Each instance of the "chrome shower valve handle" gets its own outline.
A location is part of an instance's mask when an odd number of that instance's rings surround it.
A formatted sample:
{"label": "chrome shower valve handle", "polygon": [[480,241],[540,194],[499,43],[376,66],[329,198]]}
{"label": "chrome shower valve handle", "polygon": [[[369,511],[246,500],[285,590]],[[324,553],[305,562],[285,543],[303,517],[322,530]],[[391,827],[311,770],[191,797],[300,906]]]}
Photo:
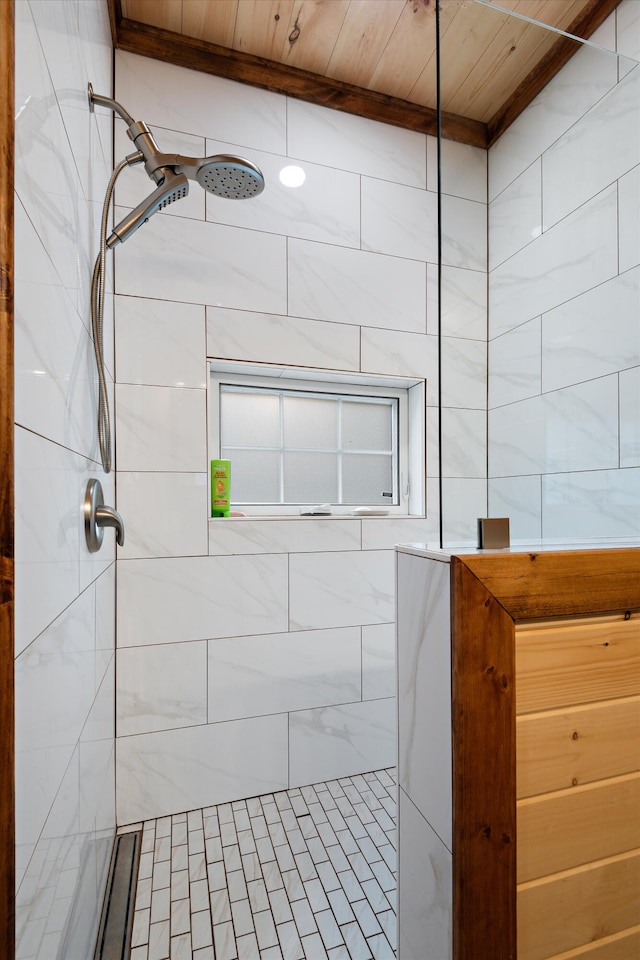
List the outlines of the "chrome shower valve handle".
{"label": "chrome shower valve handle", "polygon": [[104,505],[103,490],[99,480],[92,478],[87,483],[83,508],[85,527],[85,534],[88,551],[92,553],[97,552],[102,545],[104,534],[104,527],[114,527],[116,531],[116,538],[119,546],[123,546],[125,540],[124,523],[118,511],[111,507]]}

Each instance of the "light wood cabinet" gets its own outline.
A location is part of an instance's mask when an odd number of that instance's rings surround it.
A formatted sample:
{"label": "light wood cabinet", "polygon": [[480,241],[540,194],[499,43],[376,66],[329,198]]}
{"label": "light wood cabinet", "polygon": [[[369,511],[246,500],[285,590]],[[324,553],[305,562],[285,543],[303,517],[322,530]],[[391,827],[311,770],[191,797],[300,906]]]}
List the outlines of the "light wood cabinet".
{"label": "light wood cabinet", "polygon": [[[528,552],[506,551],[447,554],[424,550],[429,572],[418,572],[419,550],[398,547],[399,784],[400,788],[399,960],[415,960],[432,957],[430,939],[438,943],[437,960],[637,960],[640,956],[640,549]],[[443,903],[446,881],[433,879],[413,850],[424,849],[431,859],[439,849],[431,834],[444,839],[450,874],[450,919],[420,926],[420,894],[412,894],[405,869]],[[447,711],[451,729],[447,747],[451,770],[450,829],[442,812],[448,800],[442,785],[444,766],[433,748],[432,726],[444,730],[442,713]],[[427,665],[442,664],[445,644],[451,654],[450,705],[439,699]],[[419,625],[419,611],[403,583],[403,572],[429,595],[437,581],[441,595],[423,604],[425,627]],[[401,814],[414,806],[422,819],[411,813],[415,831],[423,830],[427,840],[413,844]],[[424,896],[425,917],[434,912]],[[404,937],[403,923],[415,929]]]}

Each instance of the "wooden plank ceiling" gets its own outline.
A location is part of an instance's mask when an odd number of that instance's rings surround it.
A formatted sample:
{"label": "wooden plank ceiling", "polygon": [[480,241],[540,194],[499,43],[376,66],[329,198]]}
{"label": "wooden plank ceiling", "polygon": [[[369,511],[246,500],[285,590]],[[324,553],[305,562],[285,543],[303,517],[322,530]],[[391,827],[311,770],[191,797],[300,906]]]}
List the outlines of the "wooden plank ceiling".
{"label": "wooden plank ceiling", "polygon": [[[249,83],[334,108],[429,133],[436,133],[436,61],[435,0],[109,0],[115,46],[126,50]],[[587,39],[621,0],[494,0],[494,8],[474,0],[440,0],[441,46],[441,101],[444,136],[483,147],[493,143],[576,50],[579,45],[551,30],[510,15],[510,11]]]}

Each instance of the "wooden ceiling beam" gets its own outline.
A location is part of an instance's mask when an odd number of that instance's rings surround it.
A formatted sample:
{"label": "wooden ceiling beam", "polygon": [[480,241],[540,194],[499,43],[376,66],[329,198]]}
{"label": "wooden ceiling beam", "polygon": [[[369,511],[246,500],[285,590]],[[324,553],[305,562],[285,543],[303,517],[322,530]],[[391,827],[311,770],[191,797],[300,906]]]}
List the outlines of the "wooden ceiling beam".
{"label": "wooden ceiling beam", "polygon": [[[118,49],[255,86],[308,102],[426,134],[437,135],[437,116],[435,110],[394,97],[328,78],[298,68],[120,17],[118,0],[109,0],[116,25],[115,45]],[[442,119],[442,133],[445,138],[484,148],[488,145],[486,124],[444,112]]]}
{"label": "wooden ceiling beam", "polygon": [[[118,49],[255,86],[308,102],[423,133],[437,136],[437,116],[435,110],[409,101],[332,79],[285,64],[172,32],[123,17],[121,0],[107,0],[114,44]],[[442,117],[442,133],[445,138],[483,148],[493,145],[578,49],[576,42],[561,35],[550,51],[527,76],[487,124],[445,111]],[[622,0],[589,0],[588,4],[566,31],[587,40]]]}
{"label": "wooden ceiling beam", "polygon": [[[577,42],[561,35],[556,43],[520,84],[508,99],[488,122],[488,146],[492,146],[541,91],[579,49]],[[595,31],[615,9],[622,0],[590,0],[590,2],[565,31],[583,39],[589,39]]]}

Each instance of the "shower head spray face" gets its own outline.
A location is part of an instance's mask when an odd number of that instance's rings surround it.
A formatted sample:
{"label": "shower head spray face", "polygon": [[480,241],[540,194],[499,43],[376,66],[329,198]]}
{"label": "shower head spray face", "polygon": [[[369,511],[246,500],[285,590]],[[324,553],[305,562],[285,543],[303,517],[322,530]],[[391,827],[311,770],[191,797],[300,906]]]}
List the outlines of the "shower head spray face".
{"label": "shower head spray face", "polygon": [[259,195],[263,191],[265,184],[264,178],[259,168],[249,161],[240,157],[229,155],[217,155],[202,160],[196,174],[196,178],[199,184],[209,192],[217,196],[232,199],[245,199]]}

